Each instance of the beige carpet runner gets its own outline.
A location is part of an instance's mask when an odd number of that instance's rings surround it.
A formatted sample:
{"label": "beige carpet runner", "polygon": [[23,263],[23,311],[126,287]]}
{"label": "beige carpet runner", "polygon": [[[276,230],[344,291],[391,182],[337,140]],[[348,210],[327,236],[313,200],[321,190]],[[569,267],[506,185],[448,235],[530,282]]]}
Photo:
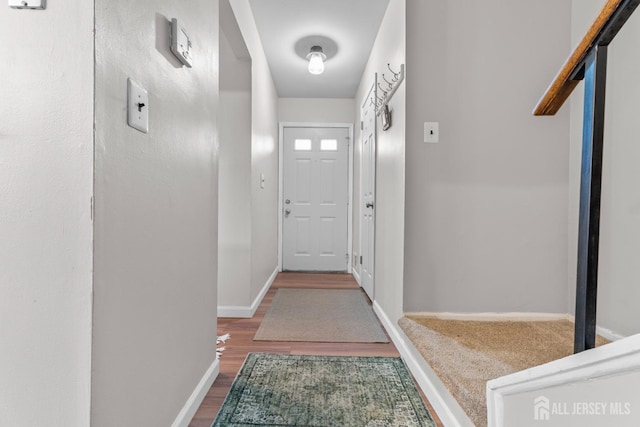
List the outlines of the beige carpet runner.
{"label": "beige carpet runner", "polygon": [[337,289],[278,289],[271,306],[255,335],[254,340],[263,341],[284,341],[386,343],[388,340],[366,298],[360,289],[341,290]]}

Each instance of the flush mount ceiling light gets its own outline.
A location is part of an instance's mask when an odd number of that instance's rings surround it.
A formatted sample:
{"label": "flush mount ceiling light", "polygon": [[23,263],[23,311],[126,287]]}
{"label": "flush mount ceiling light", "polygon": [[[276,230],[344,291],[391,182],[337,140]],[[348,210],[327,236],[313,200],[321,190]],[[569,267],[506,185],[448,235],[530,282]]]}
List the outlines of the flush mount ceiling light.
{"label": "flush mount ceiling light", "polygon": [[311,47],[309,52],[306,57],[309,61],[308,68],[309,73],[316,75],[322,74],[324,71],[324,62],[327,58],[323,51],[322,47],[316,45]]}
{"label": "flush mount ceiling light", "polygon": [[323,73],[325,68],[325,62],[331,60],[338,54],[338,44],[327,36],[315,35],[310,36],[306,36],[300,39],[295,43],[294,48],[295,54],[303,61],[300,65],[306,63],[308,71],[311,75],[319,75]]}

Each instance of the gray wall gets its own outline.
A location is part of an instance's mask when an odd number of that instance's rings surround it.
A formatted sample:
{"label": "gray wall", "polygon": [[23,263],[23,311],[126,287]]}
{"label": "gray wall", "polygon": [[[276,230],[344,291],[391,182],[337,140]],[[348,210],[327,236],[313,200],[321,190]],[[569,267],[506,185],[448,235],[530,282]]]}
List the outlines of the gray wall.
{"label": "gray wall", "polygon": [[[251,61],[237,26],[231,9],[226,0],[221,0],[221,18],[220,45],[220,94],[219,127],[220,153],[219,162],[219,237],[218,306],[247,306],[251,304],[250,297],[251,269],[247,268],[251,259]],[[239,55],[233,50],[233,46],[244,47]]]}
{"label": "gray wall", "polygon": [[[277,222],[278,162],[277,95],[269,68],[255,24],[248,0],[221,1],[224,23],[223,28],[229,44],[225,49],[231,48],[236,56],[250,61],[250,70],[236,62],[232,61],[222,66],[229,67],[228,71],[237,73],[228,83],[235,91],[224,91],[222,101],[231,102],[232,108],[242,108],[242,115],[233,117],[226,125],[233,126],[235,130],[223,127],[223,133],[229,137],[232,133],[241,138],[235,144],[241,144],[249,131],[250,147],[234,147],[231,152],[223,148],[224,155],[231,154],[233,158],[224,158],[222,162],[237,162],[238,169],[234,173],[243,173],[241,181],[235,181],[236,195],[228,195],[229,188],[222,190],[223,197],[237,197],[236,203],[241,203],[249,211],[240,213],[234,220],[234,227],[240,226],[241,221],[244,228],[239,239],[235,239],[225,231],[227,244],[235,240],[234,254],[225,253],[221,256],[226,259],[233,258],[233,266],[243,269],[250,274],[239,273],[226,277],[232,279],[221,283],[220,309],[228,316],[246,316],[259,302],[258,297],[277,269],[277,256],[278,226]],[[250,71],[250,94],[246,93],[248,71]],[[249,114],[244,109],[248,96],[251,103]],[[235,19],[238,27],[230,28],[230,19]],[[261,173],[265,178],[265,186],[261,189],[260,182]],[[231,179],[227,169],[221,180]],[[229,118],[230,111],[223,111],[220,116]],[[222,213],[229,220],[229,211]]]}
{"label": "gray wall", "polygon": [[[278,267],[278,225],[277,221],[278,203],[278,155],[277,94],[263,48],[255,24],[248,0],[229,0],[252,60],[252,109],[251,113],[252,129],[251,166],[251,269],[250,304],[256,305],[258,296],[268,283],[269,279]],[[265,179],[264,188],[259,185],[262,173]]]}
{"label": "gray wall", "polygon": [[[608,59],[602,199],[599,277],[598,325],[624,336],[640,333],[640,312],[637,308],[637,303],[640,299],[640,176],[640,121],[640,84],[637,77],[640,73],[640,59],[638,55],[638,46],[640,42],[640,11],[636,10],[625,26],[610,46]],[[580,157],[582,130],[582,110],[583,86],[579,85],[571,97],[571,155],[569,233],[569,277],[570,313],[574,312],[578,210],[578,197],[580,186]],[[603,0],[573,1],[572,41],[574,45],[578,43],[604,4]]]}
{"label": "gray wall", "polygon": [[[401,84],[389,105],[393,112],[393,126],[387,131],[382,131],[378,123],[376,148],[375,236],[374,300],[393,323],[402,316],[403,276],[404,212],[405,164],[405,108],[406,84]],[[389,62],[396,70],[405,60],[405,10],[406,0],[390,0],[355,98],[356,123],[360,122],[361,106],[374,80],[375,72],[381,79],[381,74],[385,72]],[[360,126],[356,125],[354,152],[355,169],[354,174],[354,254],[360,254],[360,203],[361,185],[360,181],[362,146]],[[361,265],[354,267],[360,272]]]}
{"label": "gray wall", "polygon": [[50,1],[46,10],[11,10],[5,1],[0,7],[0,161],[0,426],[56,426],[83,427],[89,425],[91,340],[92,223],[90,213],[93,171],[93,3],[82,0]]}
{"label": "gray wall", "polygon": [[281,122],[299,122],[322,123],[353,123],[354,119],[354,99],[348,98],[278,98],[278,120]]}
{"label": "gray wall", "polygon": [[[566,109],[554,118],[534,118],[531,111],[570,50],[571,1],[544,0],[533,2],[494,0],[482,2],[408,0],[407,5],[407,95],[404,298],[404,311],[499,312],[567,312],[567,218],[569,116]],[[422,124],[426,121],[440,122],[440,144],[424,144]]]}
{"label": "gray wall", "polygon": [[[152,1],[96,0],[95,159],[95,254],[93,335],[92,426],[166,426],[171,424],[215,358],[217,247],[217,137],[216,124],[218,97],[218,1],[196,0],[177,2],[169,0]],[[149,91],[149,134],[141,133],[126,125],[126,77],[131,77]],[[193,41],[194,68],[183,67],[169,51],[169,19],[177,17]]]}

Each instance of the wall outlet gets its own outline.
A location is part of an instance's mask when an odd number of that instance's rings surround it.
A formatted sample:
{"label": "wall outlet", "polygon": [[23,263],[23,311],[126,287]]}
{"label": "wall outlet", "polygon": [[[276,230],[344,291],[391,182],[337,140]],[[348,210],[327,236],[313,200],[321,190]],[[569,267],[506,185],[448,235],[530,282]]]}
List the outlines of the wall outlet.
{"label": "wall outlet", "polygon": [[41,10],[46,8],[46,0],[8,0],[8,4],[11,8],[20,9],[26,9]]}
{"label": "wall outlet", "polygon": [[424,122],[424,143],[439,143],[439,122]]}

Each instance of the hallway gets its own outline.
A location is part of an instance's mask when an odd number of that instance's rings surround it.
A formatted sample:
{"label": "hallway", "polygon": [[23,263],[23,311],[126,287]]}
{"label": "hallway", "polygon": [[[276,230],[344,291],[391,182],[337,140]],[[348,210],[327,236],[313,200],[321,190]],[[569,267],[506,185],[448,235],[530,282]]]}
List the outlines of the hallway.
{"label": "hallway", "polygon": [[[278,342],[253,341],[254,336],[270,306],[277,290],[281,288],[334,289],[359,289],[358,284],[350,274],[323,274],[279,273],[253,318],[218,318],[218,335],[229,333],[231,338],[222,346],[226,348],[221,358],[220,373],[188,427],[210,427],[248,353],[253,352],[261,352],[291,354],[399,357],[399,353],[392,342],[371,344],[355,343]],[[443,426],[421,390],[419,390],[431,414],[438,426]]]}

